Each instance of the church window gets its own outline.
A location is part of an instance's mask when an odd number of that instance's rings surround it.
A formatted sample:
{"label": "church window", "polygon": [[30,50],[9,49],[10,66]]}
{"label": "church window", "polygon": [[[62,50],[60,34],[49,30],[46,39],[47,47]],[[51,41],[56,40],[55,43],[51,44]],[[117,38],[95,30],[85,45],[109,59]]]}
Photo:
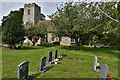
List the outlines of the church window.
{"label": "church window", "polygon": [[30,10],[28,8],[28,15],[30,15]]}

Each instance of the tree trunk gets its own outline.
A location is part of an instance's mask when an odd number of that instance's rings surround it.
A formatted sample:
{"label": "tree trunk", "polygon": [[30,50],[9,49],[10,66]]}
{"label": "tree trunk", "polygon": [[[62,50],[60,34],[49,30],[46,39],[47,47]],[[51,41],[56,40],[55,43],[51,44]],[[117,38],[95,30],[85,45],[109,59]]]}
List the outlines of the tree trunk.
{"label": "tree trunk", "polygon": [[10,44],[9,48],[11,49],[15,49],[15,48],[14,44]]}
{"label": "tree trunk", "polygon": [[79,49],[80,45],[79,41],[76,37],[75,42],[75,48],[78,49]]}

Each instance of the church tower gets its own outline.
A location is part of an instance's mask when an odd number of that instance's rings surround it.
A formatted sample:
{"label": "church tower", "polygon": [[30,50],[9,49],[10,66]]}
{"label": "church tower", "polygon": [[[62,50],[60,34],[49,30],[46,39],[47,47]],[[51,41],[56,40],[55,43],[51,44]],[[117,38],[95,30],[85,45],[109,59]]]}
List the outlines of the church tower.
{"label": "church tower", "polygon": [[35,25],[40,19],[41,21],[41,6],[40,8],[37,4],[33,3],[27,3],[29,4],[24,4],[24,12],[23,19],[24,25],[28,25],[26,24],[31,23],[33,25]]}

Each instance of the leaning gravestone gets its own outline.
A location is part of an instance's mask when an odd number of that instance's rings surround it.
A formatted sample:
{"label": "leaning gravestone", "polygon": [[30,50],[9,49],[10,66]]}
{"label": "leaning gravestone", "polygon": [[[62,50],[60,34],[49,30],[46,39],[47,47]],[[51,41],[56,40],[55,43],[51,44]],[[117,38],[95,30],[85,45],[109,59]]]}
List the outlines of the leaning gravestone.
{"label": "leaning gravestone", "polygon": [[57,59],[58,55],[58,50],[55,50],[54,59]]}
{"label": "leaning gravestone", "polygon": [[48,53],[48,63],[51,63],[52,61],[52,52],[50,50]]}
{"label": "leaning gravestone", "polygon": [[59,61],[63,56],[63,53],[61,51],[60,54],[58,57]]}
{"label": "leaning gravestone", "polygon": [[41,72],[45,72],[46,70],[46,65],[45,67],[46,63],[46,57],[42,57],[40,63],[40,70]]}
{"label": "leaning gravestone", "polygon": [[106,80],[107,76],[108,76],[108,72],[109,68],[107,64],[103,64],[102,67],[101,73],[100,76],[100,80]]}
{"label": "leaning gravestone", "polygon": [[96,71],[97,61],[97,55],[96,57],[95,55],[94,60],[93,70]]}
{"label": "leaning gravestone", "polygon": [[60,57],[63,57],[63,53],[61,51],[60,53]]}
{"label": "leaning gravestone", "polygon": [[18,79],[21,80],[19,79],[23,78],[27,79],[28,75],[28,62],[26,61],[23,62],[18,65]]}

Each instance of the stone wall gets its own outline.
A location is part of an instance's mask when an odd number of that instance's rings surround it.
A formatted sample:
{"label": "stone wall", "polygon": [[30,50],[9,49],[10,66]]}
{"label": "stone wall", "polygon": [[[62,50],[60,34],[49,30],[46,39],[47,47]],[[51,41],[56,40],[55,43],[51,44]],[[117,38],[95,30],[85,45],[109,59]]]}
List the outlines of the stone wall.
{"label": "stone wall", "polygon": [[29,4],[24,4],[24,11],[23,20],[24,24],[31,22],[34,26],[36,22],[41,19],[41,15],[40,17],[41,13],[41,8],[37,5],[34,3],[27,3]]}

